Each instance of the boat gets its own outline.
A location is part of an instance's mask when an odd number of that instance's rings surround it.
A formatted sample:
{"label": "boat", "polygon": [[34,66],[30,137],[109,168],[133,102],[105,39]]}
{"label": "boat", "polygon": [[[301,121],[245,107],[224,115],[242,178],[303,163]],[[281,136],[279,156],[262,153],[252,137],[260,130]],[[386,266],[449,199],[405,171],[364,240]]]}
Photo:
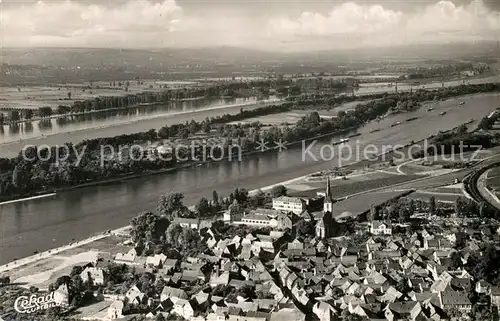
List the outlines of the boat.
{"label": "boat", "polygon": [[356,134],[349,135],[348,138],[351,138],[356,137],[361,135],[361,133],[354,133]]}
{"label": "boat", "polygon": [[342,140],[332,142],[332,145],[337,145],[342,144],[348,141],[350,139],[345,138],[341,139]]}
{"label": "boat", "polygon": [[420,117],[413,117],[406,119],[407,123],[408,122],[418,119]]}
{"label": "boat", "polygon": [[461,101],[459,105],[465,105],[465,101],[462,101],[462,103]]}
{"label": "boat", "polygon": [[398,122],[395,123],[390,126],[393,127],[397,126],[401,124],[402,123],[398,121]]}
{"label": "boat", "polygon": [[431,111],[435,109],[431,107],[427,109],[427,111]]}
{"label": "boat", "polygon": [[382,129],[374,129],[369,132],[372,133],[380,131]]}
{"label": "boat", "polygon": [[444,111],[440,113],[441,116],[446,114],[448,112]]}

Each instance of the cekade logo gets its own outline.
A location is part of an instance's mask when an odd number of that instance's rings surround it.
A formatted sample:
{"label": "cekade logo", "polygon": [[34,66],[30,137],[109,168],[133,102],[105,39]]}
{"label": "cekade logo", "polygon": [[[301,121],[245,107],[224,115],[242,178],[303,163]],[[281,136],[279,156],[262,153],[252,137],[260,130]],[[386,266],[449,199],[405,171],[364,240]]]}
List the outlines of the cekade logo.
{"label": "cekade logo", "polygon": [[58,300],[55,290],[45,295],[35,294],[30,295],[32,296],[21,296],[17,298],[14,304],[15,310],[19,313],[32,313],[40,310],[44,310],[53,307],[62,305],[62,301]]}

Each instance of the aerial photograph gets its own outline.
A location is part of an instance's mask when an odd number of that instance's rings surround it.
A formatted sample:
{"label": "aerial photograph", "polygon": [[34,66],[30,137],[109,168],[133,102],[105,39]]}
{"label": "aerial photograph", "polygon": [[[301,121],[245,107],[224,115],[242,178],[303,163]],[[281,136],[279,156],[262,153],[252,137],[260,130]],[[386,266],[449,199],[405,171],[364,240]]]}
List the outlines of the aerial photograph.
{"label": "aerial photograph", "polygon": [[500,321],[500,0],[0,0],[0,321],[167,321],[459,321]]}

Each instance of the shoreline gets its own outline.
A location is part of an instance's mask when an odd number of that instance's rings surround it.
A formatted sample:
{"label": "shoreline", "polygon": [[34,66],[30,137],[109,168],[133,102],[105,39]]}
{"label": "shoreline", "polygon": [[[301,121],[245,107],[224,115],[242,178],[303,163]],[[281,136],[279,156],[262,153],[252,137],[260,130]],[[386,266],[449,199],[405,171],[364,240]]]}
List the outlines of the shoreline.
{"label": "shoreline", "polygon": [[[9,198],[7,197],[0,201],[0,206],[18,202],[47,197],[54,196],[60,193],[86,187],[97,186],[114,183],[118,183],[124,181],[148,176],[158,174],[163,174],[195,166],[224,161],[232,161],[237,154],[232,154],[219,160],[213,160],[209,159],[201,161],[190,160],[182,164],[177,164],[173,167],[169,168],[154,170],[137,173],[123,174],[122,176],[90,182],[78,184],[73,186],[62,187],[49,190],[35,192],[31,194],[20,195]],[[287,147],[311,140],[324,138],[340,134],[358,129],[358,126],[340,131],[321,135],[297,141],[284,144]],[[241,156],[249,156],[277,151],[277,149],[270,148],[266,150],[252,150],[242,153]]]}
{"label": "shoreline", "polygon": [[[162,174],[172,172],[176,170],[187,168],[200,164],[204,165],[210,163],[231,160],[234,155],[229,155],[217,161],[208,159],[209,160],[195,161],[191,160],[184,164],[177,165],[172,168],[168,168],[138,173],[123,174],[122,176],[96,181],[78,184],[77,185],[58,188],[55,188],[51,190],[40,191],[29,194],[20,195],[0,200],[0,207],[7,204],[31,199],[34,197],[39,198],[51,196],[52,192],[54,194],[92,186],[96,186],[119,182],[157,174]],[[300,143],[342,134],[357,130],[365,125],[364,124],[360,126],[356,126],[335,132],[321,135],[293,142],[288,142],[283,146],[290,147]],[[242,156],[249,156],[269,152],[275,150],[275,149],[270,148],[266,150],[253,150],[242,153]],[[434,138],[437,135],[433,134],[426,138],[413,142],[413,144],[418,144],[425,140]],[[395,151],[393,150],[378,154],[377,158]],[[361,136],[361,133],[355,133],[348,136],[349,138]],[[487,95],[487,93],[476,93],[478,94],[464,95],[466,96]],[[476,120],[470,120],[463,124],[469,125],[471,124]],[[458,126],[442,132],[444,133],[449,132],[457,128]],[[453,97],[446,100],[454,100],[459,99],[459,97]],[[408,147],[411,143],[407,143],[403,148]],[[424,108],[424,104],[419,108]],[[186,112],[187,114],[194,111]]]}
{"label": "shoreline", "polygon": [[[32,137],[24,139],[18,139],[4,142],[0,143],[0,146],[6,146],[18,143],[24,141],[35,140],[39,140],[55,135],[65,134],[78,132],[90,130],[96,130],[109,128],[117,126],[133,124],[138,122],[150,120],[160,118],[181,115],[187,115],[198,112],[207,111],[230,108],[243,107],[248,106],[255,105],[259,107],[263,107],[268,104],[281,104],[287,101],[280,99],[273,99],[271,100],[256,101],[236,104],[228,105],[216,106],[205,108],[198,109],[187,111],[183,111],[165,114],[152,115],[152,117],[147,117],[138,119],[134,119],[127,121],[118,122],[111,124],[103,125],[94,127],[84,128],[67,131],[52,133],[45,135]],[[46,120],[54,118],[60,118],[68,116],[72,116],[75,114],[63,116],[41,118],[37,120],[29,120],[34,121]],[[2,126],[10,124],[3,124]]]}

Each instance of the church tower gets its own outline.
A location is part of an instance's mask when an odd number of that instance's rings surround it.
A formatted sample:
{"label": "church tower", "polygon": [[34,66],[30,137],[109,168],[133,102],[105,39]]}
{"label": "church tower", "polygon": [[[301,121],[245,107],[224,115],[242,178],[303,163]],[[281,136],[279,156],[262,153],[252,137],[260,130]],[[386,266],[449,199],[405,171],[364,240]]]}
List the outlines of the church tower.
{"label": "church tower", "polygon": [[333,212],[333,200],[331,192],[330,179],[328,174],[327,179],[327,184],[326,188],[325,195],[323,210],[325,212]]}

